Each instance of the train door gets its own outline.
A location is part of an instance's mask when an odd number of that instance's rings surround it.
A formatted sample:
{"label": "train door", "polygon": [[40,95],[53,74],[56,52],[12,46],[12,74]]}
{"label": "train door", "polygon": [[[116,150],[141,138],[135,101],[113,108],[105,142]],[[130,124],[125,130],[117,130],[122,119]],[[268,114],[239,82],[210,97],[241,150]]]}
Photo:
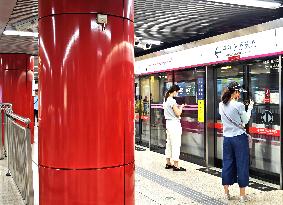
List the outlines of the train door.
{"label": "train door", "polygon": [[151,150],[157,152],[161,153],[165,153],[166,137],[166,131],[165,120],[163,110],[163,103],[165,94],[167,91],[173,84],[172,72],[169,72],[165,73],[161,73],[150,76],[150,84],[151,88],[150,99],[151,104],[150,105],[150,124],[151,128],[150,147]]}
{"label": "train door", "polygon": [[264,59],[254,60],[239,64],[233,64],[222,66],[218,66],[216,70],[217,75],[216,98],[217,103],[215,105],[215,153],[216,165],[221,167],[222,159],[222,148],[223,140],[221,119],[219,114],[218,105],[221,100],[221,95],[224,88],[232,81],[236,81],[242,85],[248,90],[248,94],[242,95],[241,100],[244,102],[253,99],[255,103],[251,118],[249,123],[246,127],[247,132],[250,133],[253,139],[252,147],[250,150],[250,172],[254,175],[266,179],[273,179],[272,182],[279,184],[280,168],[280,119],[279,96],[279,58],[277,57]]}
{"label": "train door", "polygon": [[[221,118],[219,114],[219,106],[218,106],[221,101],[221,97],[223,90],[227,87],[230,82],[234,81],[238,82],[241,86],[243,84],[244,74],[244,66],[242,65],[225,65],[217,67],[216,72],[217,79],[216,80],[216,88],[215,119],[216,123],[215,124],[215,156],[216,166],[217,166],[221,167],[223,158],[222,153],[223,140],[222,127]],[[239,100],[243,100],[242,98]]]}
{"label": "train door", "polygon": [[146,77],[141,77],[137,80],[136,85],[135,106],[135,140],[136,144],[137,144],[149,147],[150,137],[150,116],[149,101],[148,96],[150,96],[150,81],[148,76],[144,76]]}
{"label": "train door", "polygon": [[271,178],[274,182],[279,184],[280,166],[280,111],[279,102],[280,104],[279,95],[279,58],[275,57],[262,60],[258,60],[248,64],[249,74],[249,87],[251,95],[250,97],[255,101],[254,107],[248,130],[253,139],[253,145],[251,150],[250,161],[251,173],[259,175],[264,178]]}
{"label": "train door", "polygon": [[202,68],[194,68],[182,71],[175,71],[174,79],[174,83],[178,85],[181,89],[177,96],[176,100],[178,104],[185,104],[181,120],[182,128],[182,137],[181,154],[180,158],[182,159],[200,164],[204,164],[205,152],[205,102],[205,69],[201,67]]}

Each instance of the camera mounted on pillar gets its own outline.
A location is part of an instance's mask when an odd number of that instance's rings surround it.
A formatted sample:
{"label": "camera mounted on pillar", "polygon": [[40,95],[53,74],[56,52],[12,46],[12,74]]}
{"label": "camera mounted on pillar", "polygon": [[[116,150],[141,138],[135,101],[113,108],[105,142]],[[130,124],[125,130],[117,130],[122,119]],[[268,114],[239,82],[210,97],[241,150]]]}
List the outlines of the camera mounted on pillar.
{"label": "camera mounted on pillar", "polygon": [[105,28],[107,23],[107,15],[101,14],[97,14],[97,22],[99,25],[100,23],[102,27],[102,31],[106,29]]}

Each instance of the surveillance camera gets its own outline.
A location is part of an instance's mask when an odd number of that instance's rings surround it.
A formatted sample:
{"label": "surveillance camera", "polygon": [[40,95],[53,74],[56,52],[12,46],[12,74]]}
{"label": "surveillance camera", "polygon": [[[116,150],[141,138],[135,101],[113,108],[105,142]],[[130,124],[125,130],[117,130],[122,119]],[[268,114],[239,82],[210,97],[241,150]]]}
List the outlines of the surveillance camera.
{"label": "surveillance camera", "polygon": [[150,49],[152,45],[153,44],[146,43],[145,46],[146,49]]}

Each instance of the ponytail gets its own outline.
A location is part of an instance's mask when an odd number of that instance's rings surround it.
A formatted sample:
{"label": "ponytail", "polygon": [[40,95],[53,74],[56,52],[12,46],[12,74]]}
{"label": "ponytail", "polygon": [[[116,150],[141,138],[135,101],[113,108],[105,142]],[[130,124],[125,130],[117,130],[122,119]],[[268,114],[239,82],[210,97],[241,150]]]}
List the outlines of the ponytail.
{"label": "ponytail", "polygon": [[222,102],[226,105],[229,101],[231,97],[232,93],[228,88],[225,88],[223,92],[221,100],[222,100]]}
{"label": "ponytail", "polygon": [[166,103],[167,99],[169,96],[170,95],[169,90],[168,90],[165,95],[165,101]]}
{"label": "ponytail", "polygon": [[167,99],[170,95],[172,93],[176,91],[179,91],[180,89],[181,88],[177,85],[172,85],[174,86],[171,86],[169,90],[166,92],[165,97],[165,101],[166,103]]}

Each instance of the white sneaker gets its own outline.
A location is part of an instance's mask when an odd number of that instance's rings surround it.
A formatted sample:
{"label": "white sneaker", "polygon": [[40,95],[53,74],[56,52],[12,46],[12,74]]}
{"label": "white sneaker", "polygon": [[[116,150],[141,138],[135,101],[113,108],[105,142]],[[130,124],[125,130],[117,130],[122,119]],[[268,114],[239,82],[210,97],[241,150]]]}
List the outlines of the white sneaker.
{"label": "white sneaker", "polygon": [[240,200],[239,201],[240,203],[244,203],[250,201],[250,196],[249,198],[246,194],[245,196],[240,196]]}

